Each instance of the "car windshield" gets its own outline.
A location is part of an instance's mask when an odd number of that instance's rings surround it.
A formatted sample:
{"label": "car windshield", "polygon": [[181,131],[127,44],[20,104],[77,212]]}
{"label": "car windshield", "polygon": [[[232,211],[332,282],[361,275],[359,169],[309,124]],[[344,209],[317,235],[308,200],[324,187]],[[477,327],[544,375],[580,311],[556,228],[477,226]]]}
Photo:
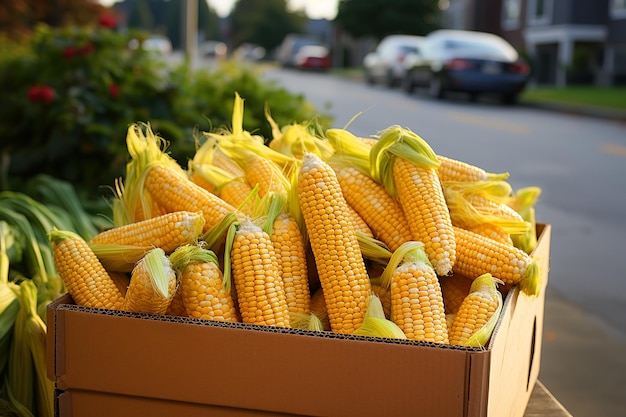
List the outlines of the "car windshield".
{"label": "car windshield", "polygon": [[503,59],[512,60],[516,59],[517,55],[516,51],[511,47],[503,43],[484,40],[478,40],[450,39],[444,41],[443,45],[445,49],[456,54],[471,55],[475,55],[489,57],[495,59]]}

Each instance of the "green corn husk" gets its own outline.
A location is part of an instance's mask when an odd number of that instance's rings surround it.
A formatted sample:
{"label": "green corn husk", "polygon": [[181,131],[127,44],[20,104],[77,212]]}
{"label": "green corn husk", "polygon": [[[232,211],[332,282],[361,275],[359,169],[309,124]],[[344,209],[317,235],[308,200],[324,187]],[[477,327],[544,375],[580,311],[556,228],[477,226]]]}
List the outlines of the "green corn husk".
{"label": "green corn husk", "polygon": [[407,338],[403,331],[393,322],[385,318],[384,310],[380,299],[375,295],[371,295],[368,299],[368,305],[362,325],[353,333],[357,335],[375,337],[388,338],[405,339]]}

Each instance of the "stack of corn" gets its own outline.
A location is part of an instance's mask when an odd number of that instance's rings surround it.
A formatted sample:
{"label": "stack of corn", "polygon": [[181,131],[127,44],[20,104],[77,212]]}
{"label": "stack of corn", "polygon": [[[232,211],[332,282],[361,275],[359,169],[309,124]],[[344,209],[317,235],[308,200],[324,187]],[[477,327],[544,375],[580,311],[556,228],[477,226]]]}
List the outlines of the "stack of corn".
{"label": "stack of corn", "polygon": [[131,158],[124,179],[118,181],[114,205],[114,227],[86,240],[69,231],[53,230],[50,234],[57,268],[75,302],[88,307],[117,309],[140,313],[177,315],[209,320],[236,321],[249,324],[313,329],[381,337],[398,337],[434,343],[485,346],[502,307],[502,291],[518,284],[525,294],[535,297],[540,288],[538,265],[530,254],[536,233],[532,208],[537,198],[517,197],[506,181],[508,174],[490,174],[475,166],[436,154],[426,141],[408,129],[391,125],[372,138],[359,138],[344,129],[321,131],[310,124],[294,124],[280,128],[267,114],[274,136],[267,140],[242,129],[243,100],[236,95],[232,129],[203,134],[186,170],[166,154],[166,141],[154,134],[148,124],[131,125],[126,139]]}

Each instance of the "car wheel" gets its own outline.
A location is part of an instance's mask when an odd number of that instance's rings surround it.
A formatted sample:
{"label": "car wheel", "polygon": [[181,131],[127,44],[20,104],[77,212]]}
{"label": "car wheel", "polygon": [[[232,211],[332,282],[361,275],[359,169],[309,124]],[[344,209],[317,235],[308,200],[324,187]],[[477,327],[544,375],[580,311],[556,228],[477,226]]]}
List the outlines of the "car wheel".
{"label": "car wheel", "polygon": [[506,93],[508,94],[503,94],[500,99],[502,104],[508,105],[512,105],[516,104],[519,98],[518,94],[514,93]]}
{"label": "car wheel", "polygon": [[413,75],[412,71],[407,71],[402,81],[402,87],[404,91],[408,94],[412,94],[415,90],[415,84],[413,79]]}
{"label": "car wheel", "polygon": [[396,85],[396,80],[392,70],[390,68],[387,73],[386,80],[386,86],[390,88],[394,88]]}
{"label": "car wheel", "polygon": [[434,97],[432,98],[440,99],[444,97],[444,90],[442,85],[442,81],[440,77],[433,73],[431,76],[429,85],[428,90],[429,96]]}

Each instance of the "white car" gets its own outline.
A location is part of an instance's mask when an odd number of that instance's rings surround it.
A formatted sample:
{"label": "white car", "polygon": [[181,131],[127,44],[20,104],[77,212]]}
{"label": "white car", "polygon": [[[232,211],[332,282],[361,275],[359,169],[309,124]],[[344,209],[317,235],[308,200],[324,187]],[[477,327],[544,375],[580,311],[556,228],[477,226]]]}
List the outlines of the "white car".
{"label": "white car", "polygon": [[366,82],[371,85],[378,83],[384,84],[390,87],[397,86],[405,75],[405,69],[404,60],[407,55],[419,52],[420,47],[423,42],[424,38],[420,36],[408,35],[391,35],[386,37],[377,45],[376,49],[365,56],[363,63]]}

